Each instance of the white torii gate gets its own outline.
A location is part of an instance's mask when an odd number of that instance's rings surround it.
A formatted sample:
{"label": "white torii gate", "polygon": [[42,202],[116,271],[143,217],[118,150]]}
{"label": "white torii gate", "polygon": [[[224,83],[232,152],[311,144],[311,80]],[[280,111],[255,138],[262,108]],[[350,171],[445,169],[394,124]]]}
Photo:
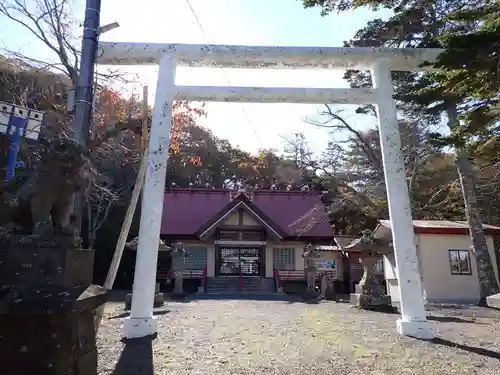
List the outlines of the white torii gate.
{"label": "white torii gate", "polygon": [[[99,42],[98,63],[109,65],[150,65],[159,64],[159,70],[149,143],[148,166],[143,195],[137,256],[134,280],[131,316],[124,321],[122,333],[125,338],[138,338],[157,333],[157,324],[153,312],[159,239],[162,215],[167,161],[171,133],[172,105],[174,100],[212,101],[227,102],[343,104],[375,104],[377,109],[380,138],[400,293],[401,317],[397,322],[397,333],[424,339],[432,339],[436,335],[434,326],[426,320],[409,197],[391,77],[391,71],[422,71],[431,69],[420,65],[434,61],[442,50],[430,49],[280,47],[134,43]],[[183,86],[175,85],[176,66],[237,68],[328,69],[348,69],[371,70],[374,88],[355,88],[351,89],[231,87]]]}

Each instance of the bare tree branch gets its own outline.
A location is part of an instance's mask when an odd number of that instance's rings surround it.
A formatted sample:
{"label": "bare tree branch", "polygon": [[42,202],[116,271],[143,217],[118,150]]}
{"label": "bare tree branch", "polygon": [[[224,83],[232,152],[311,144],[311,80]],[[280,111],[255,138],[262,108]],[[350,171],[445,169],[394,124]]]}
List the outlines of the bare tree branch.
{"label": "bare tree branch", "polygon": [[[78,72],[75,66],[75,57],[77,53],[73,56],[73,62],[68,53],[68,40],[71,33],[72,22],[67,16],[70,10],[70,0],[38,0],[34,1],[18,0],[2,0],[0,3],[0,14],[30,31],[32,35],[46,46],[50,50],[56,54],[64,70],[75,86],[78,79]],[[76,48],[72,47],[69,50],[76,52]]]}

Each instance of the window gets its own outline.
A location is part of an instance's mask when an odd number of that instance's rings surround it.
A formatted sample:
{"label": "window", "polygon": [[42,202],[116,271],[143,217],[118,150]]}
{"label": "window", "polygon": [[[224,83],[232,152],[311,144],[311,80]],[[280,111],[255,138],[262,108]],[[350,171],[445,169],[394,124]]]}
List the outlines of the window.
{"label": "window", "polygon": [[383,258],[381,258],[375,263],[374,268],[376,274],[384,274],[384,262]]}
{"label": "window", "polygon": [[201,270],[205,268],[207,264],[207,249],[203,247],[186,247],[186,251],[189,255],[185,259],[185,270]]}
{"label": "window", "polygon": [[273,268],[279,270],[295,270],[295,248],[273,248]]}
{"label": "window", "polygon": [[336,267],[336,260],[322,259],[318,259],[317,262],[317,269],[320,270],[328,270],[335,269]]}
{"label": "window", "polygon": [[469,250],[449,250],[449,256],[451,273],[454,275],[471,275],[472,273],[470,254]]}

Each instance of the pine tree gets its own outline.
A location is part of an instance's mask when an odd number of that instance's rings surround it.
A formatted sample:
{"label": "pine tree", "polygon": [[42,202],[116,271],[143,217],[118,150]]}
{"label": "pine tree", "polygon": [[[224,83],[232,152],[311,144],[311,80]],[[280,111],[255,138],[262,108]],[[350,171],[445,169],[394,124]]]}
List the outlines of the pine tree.
{"label": "pine tree", "polygon": [[[470,230],[473,250],[477,259],[482,301],[489,295],[497,293],[498,287],[487,246],[477,201],[476,175],[469,155],[477,146],[476,139],[495,133],[499,119],[499,45],[500,41],[499,26],[499,4],[491,1],[439,0],[434,1],[398,0],[375,1],[371,0],[352,1],[342,0],[302,0],[305,7],[321,6],[323,16],[334,11],[346,11],[365,6],[374,10],[381,8],[393,9],[394,15],[387,20],[374,19],[356,33],[352,40],[345,42],[345,46],[358,47],[442,48],[446,51],[439,58],[436,64],[442,70],[438,73],[393,72],[398,107],[407,118],[419,119],[429,125],[441,123],[442,113],[447,114],[449,131],[445,134],[433,133],[430,138],[436,144],[453,148],[456,156],[456,163],[461,183],[466,215]],[[372,85],[369,72],[347,71],[345,77],[353,87],[364,87]],[[372,106],[358,108],[358,113],[374,114]]]}

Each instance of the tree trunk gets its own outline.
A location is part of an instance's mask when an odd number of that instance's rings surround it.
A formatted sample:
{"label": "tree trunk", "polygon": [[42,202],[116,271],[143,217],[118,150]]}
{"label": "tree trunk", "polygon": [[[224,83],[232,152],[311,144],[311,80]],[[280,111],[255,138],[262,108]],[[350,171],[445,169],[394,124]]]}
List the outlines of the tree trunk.
{"label": "tree trunk", "polygon": [[465,206],[465,211],[469,227],[472,245],[472,249],[476,259],[478,275],[480,286],[480,294],[481,302],[484,303],[487,296],[498,293],[499,291],[491,258],[489,252],[477,202],[475,178],[474,171],[467,155],[464,151],[456,150],[456,160]]}
{"label": "tree trunk", "polygon": [[[475,256],[477,265],[477,270],[480,287],[480,304],[485,304],[487,296],[498,293],[499,289],[488,248],[478,205],[477,200],[477,190],[474,171],[472,164],[466,151],[457,147],[455,151],[457,169],[460,181],[462,193],[464,201],[465,209],[472,245],[472,250]],[[456,105],[454,104],[446,109],[449,121],[449,126],[451,130],[459,125]]]}

